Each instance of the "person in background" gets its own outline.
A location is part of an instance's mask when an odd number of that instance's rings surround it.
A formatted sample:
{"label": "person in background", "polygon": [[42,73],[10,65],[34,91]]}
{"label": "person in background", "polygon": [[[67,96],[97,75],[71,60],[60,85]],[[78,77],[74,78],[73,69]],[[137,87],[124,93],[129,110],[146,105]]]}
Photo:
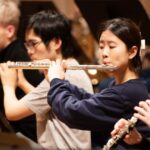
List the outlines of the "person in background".
{"label": "person in background", "polygon": [[150,54],[149,49],[144,50],[146,51],[146,52],[143,57],[142,62],[142,70],[140,75],[142,79],[144,79],[146,82],[147,88],[150,95]]}
{"label": "person in background", "polygon": [[[1,65],[0,73],[4,91],[5,99],[4,97],[5,105],[5,109],[6,115],[9,120],[18,120],[27,116],[29,116],[35,113],[37,121],[37,131],[38,141],[41,146],[46,149],[91,149],[91,141],[90,132],[86,131],[71,129],[60,121],[55,115],[50,107],[47,102],[47,96],[50,86],[47,80],[45,79],[35,88],[30,88],[32,91],[18,101],[15,94],[15,89],[17,81],[16,71],[8,68],[6,64]],[[71,36],[71,32],[69,21],[64,17],[58,13],[54,11],[42,11],[35,14],[30,18],[26,31],[25,40],[26,40],[25,44],[27,48],[28,53],[31,59],[35,61],[40,60],[43,62],[45,61],[41,59],[49,59],[47,60],[65,59],[68,64],[78,65],[78,62],[74,58],[74,51],[71,47],[72,40]],[[65,74],[65,78],[74,84],[82,88],[91,93],[93,93],[93,89],[90,80],[85,71],[81,70],[67,70]],[[18,79],[22,81],[21,84],[22,89],[26,89],[27,85],[29,84],[21,74],[18,74]]]}
{"label": "person in background", "polygon": [[[19,6],[19,1],[15,0],[16,1],[10,0],[1,0],[0,3],[0,53],[0,63],[3,63],[9,60],[12,61],[31,61],[31,60],[28,55],[25,47],[23,42],[17,38],[17,32],[19,24],[20,13]],[[32,117],[25,118],[22,120],[13,122],[9,122],[15,131],[16,132],[20,132],[22,133],[33,140],[36,141],[36,129],[35,116],[30,116]],[[26,78],[31,84],[35,86],[40,83],[40,82],[43,78],[43,76],[37,71],[26,71],[28,70],[24,71],[24,74]],[[5,114],[3,104],[3,98],[4,100],[2,85],[0,82],[0,95],[1,99],[0,104],[1,117],[1,121],[3,124],[2,131],[13,131],[9,128],[7,120],[6,121],[4,116],[3,118],[3,114]],[[25,95],[25,92],[21,90],[21,89],[17,87],[16,91],[16,95],[19,99]]]}
{"label": "person in background", "polygon": [[[141,69],[141,62],[139,54],[141,41],[140,32],[137,26],[134,22],[129,19],[121,18],[114,18],[116,19],[109,20],[101,24],[99,34],[99,56],[100,64],[110,65],[117,66],[117,69],[113,71],[106,71],[114,77],[114,80],[110,86],[99,93],[93,94],[88,93],[74,85],[69,83],[68,81],[64,80],[64,66],[60,60],[51,62],[48,73],[48,78],[51,87],[48,94],[48,102],[59,119],[70,127],[73,128],[80,129],[89,130],[95,133],[95,138],[92,138],[92,148],[99,148],[104,145],[110,136],[110,132],[117,121],[122,117],[126,118],[126,119],[130,118],[133,113],[133,107],[138,104],[140,100],[148,98],[148,93],[145,85],[143,81],[139,77],[139,72]],[[150,135],[150,129],[143,124],[139,124],[138,127],[140,131],[144,134]],[[120,145],[124,149],[129,146],[121,140]]]}
{"label": "person in background", "polygon": [[[129,132],[124,138],[124,140],[127,144],[132,145],[138,144],[139,148],[143,149],[144,150],[148,150],[150,146],[150,139],[145,137],[135,128]],[[134,117],[139,118],[137,119],[143,122],[150,128],[150,101],[149,99],[145,101],[141,101],[139,102],[139,106],[135,106],[134,109],[136,112],[134,113]],[[122,131],[127,126],[129,122],[128,121],[124,119],[120,119],[115,125],[113,131],[111,133],[112,137],[114,137]]]}

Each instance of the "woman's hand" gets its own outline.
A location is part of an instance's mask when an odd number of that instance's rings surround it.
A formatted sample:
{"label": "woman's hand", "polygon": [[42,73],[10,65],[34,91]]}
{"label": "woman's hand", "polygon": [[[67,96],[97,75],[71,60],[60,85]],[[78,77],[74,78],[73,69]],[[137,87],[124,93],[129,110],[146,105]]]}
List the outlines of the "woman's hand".
{"label": "woman's hand", "polygon": [[[124,142],[130,145],[138,144],[142,141],[142,137],[140,133],[135,129],[137,128],[135,128],[129,132],[130,133],[126,135],[123,140],[124,140]],[[128,121],[124,119],[121,119],[115,124],[114,129],[111,133],[112,137],[114,137],[124,130],[128,125]]]}
{"label": "woman's hand", "polygon": [[48,79],[50,82],[55,78],[64,79],[65,77],[65,61],[62,61],[58,59],[55,61],[51,61],[50,64],[48,72]]}

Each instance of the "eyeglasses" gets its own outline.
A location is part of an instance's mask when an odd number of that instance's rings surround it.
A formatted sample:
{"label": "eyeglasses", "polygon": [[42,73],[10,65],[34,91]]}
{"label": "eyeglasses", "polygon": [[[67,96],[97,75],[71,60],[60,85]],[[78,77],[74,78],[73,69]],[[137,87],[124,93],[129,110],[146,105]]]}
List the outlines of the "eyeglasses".
{"label": "eyeglasses", "polygon": [[41,41],[36,41],[32,40],[30,41],[24,43],[24,44],[27,49],[34,49],[41,43],[43,42]]}

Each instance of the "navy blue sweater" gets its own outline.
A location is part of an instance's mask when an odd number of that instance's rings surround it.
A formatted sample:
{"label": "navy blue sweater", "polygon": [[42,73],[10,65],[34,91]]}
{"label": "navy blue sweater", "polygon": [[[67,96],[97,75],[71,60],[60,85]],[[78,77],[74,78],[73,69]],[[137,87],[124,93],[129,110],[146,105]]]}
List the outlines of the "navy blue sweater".
{"label": "navy blue sweater", "polygon": [[[86,130],[90,130],[93,132],[99,132],[98,137],[94,142],[95,148],[98,145],[102,146],[106,143],[110,136],[110,132],[111,132],[115,124],[120,118],[124,118],[128,119],[132,116],[134,112],[133,107],[139,103],[139,101],[144,100],[148,98],[148,93],[145,84],[142,80],[137,79],[128,81],[122,84],[113,86],[114,84],[108,88],[103,90],[99,93],[94,94],[90,94],[79,88],[71,84],[67,80],[53,79],[51,82],[51,87],[48,94],[48,101],[49,105],[51,105],[54,112],[60,120],[68,125],[69,127],[74,128]],[[140,121],[137,125],[138,130],[143,134],[150,137],[150,129],[141,122]]]}

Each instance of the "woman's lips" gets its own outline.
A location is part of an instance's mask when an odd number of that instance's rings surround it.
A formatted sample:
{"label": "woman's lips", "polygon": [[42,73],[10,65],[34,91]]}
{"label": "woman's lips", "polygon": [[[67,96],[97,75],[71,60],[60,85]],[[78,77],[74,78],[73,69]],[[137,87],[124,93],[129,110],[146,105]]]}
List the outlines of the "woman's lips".
{"label": "woman's lips", "polygon": [[103,64],[107,65],[111,63],[108,62],[103,62]]}

